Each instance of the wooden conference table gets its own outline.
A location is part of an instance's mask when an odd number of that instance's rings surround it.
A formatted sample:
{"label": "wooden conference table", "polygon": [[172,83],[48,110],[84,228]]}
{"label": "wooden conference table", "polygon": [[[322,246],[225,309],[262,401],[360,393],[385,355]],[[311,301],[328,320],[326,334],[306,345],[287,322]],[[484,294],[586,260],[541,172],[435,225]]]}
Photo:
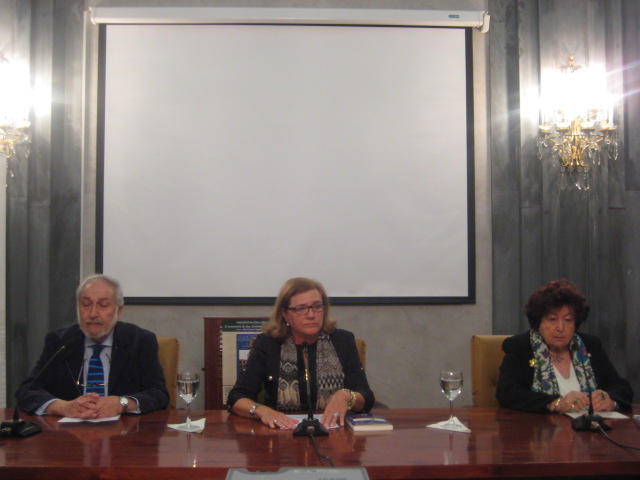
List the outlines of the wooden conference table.
{"label": "wooden conference table", "polygon": [[[614,445],[597,432],[577,432],[572,430],[569,416],[530,414],[497,408],[460,407],[455,409],[456,416],[473,431],[469,434],[430,429],[424,426],[447,419],[449,409],[386,409],[377,411],[395,424],[392,432],[356,433],[344,428],[331,430],[329,436],[316,439],[321,453],[333,459],[336,467],[365,467],[371,479],[472,478],[637,478],[640,474],[640,451],[627,449]],[[192,419],[206,417],[206,426],[202,434],[189,434],[166,428],[168,424],[184,422],[184,410],[154,412],[140,416],[124,416],[112,423],[60,425],[55,417],[21,417],[40,423],[44,432],[28,438],[0,438],[0,479],[6,480],[18,478],[41,479],[224,479],[229,468],[276,471],[288,467],[329,467],[328,461],[319,459],[309,438],[292,436],[291,431],[271,430],[257,421],[228,414],[224,411],[192,411]],[[608,434],[620,443],[640,446],[640,428],[630,419],[608,420],[613,429]],[[11,418],[12,409],[0,410],[0,417]]]}

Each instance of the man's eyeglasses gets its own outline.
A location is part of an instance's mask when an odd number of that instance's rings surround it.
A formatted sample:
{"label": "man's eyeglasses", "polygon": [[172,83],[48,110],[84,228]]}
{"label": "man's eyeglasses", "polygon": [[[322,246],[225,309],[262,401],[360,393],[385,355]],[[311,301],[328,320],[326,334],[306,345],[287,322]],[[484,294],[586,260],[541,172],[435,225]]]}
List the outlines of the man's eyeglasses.
{"label": "man's eyeglasses", "polygon": [[[87,382],[86,384],[81,382],[81,379],[84,379],[83,375],[84,369],[84,361],[80,369],[78,376],[76,380],[76,384],[78,387],[87,388],[101,387],[106,385],[105,383],[91,382]],[[107,355],[107,359],[109,363],[111,359],[109,355]]]}
{"label": "man's eyeglasses", "polygon": [[311,308],[316,314],[322,312],[324,308],[323,302],[316,302],[311,305],[299,305],[295,307],[287,307],[287,310],[293,310],[296,314],[301,316],[306,315]]}

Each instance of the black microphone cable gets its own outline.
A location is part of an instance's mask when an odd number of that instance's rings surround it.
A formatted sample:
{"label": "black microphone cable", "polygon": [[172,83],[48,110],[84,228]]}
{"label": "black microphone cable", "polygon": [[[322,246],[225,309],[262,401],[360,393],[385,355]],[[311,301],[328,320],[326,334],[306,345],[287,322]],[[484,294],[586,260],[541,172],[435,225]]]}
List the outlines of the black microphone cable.
{"label": "black microphone cable", "polygon": [[315,437],[317,434],[321,436],[327,436],[328,432],[313,415],[313,410],[311,402],[311,398],[310,379],[308,359],[308,346],[305,341],[303,344],[303,357],[305,368],[305,377],[308,411],[306,420],[302,420],[293,433],[294,436],[307,436],[311,439],[316,454],[322,464],[324,459],[330,463],[331,467],[335,467],[333,460],[328,456],[321,453]]}
{"label": "black microphone cable", "polygon": [[[599,432],[608,440],[612,443],[623,448],[636,450],[640,450],[640,447],[623,444],[610,437],[605,431],[612,429],[608,424],[604,423],[604,418],[594,412],[592,401],[592,388],[589,381],[584,363],[580,358],[580,364],[582,368],[589,391],[589,400],[590,402],[587,414],[577,418],[572,421],[573,428],[577,430],[590,430]],[[578,353],[577,345],[574,349],[574,355]]]}
{"label": "black microphone cable", "polygon": [[325,459],[329,462],[329,463],[331,467],[335,467],[335,465],[331,457],[328,456],[321,453],[318,446],[317,442],[312,432],[308,436],[311,438],[316,454],[320,460],[321,464],[324,458]]}
{"label": "black microphone cable", "polygon": [[[587,386],[589,400],[588,413],[585,414],[572,420],[572,427],[577,431],[595,431],[599,430],[603,431],[612,429],[609,425],[605,423],[603,418],[599,415],[594,413],[592,398],[592,391],[598,386],[594,385],[592,388],[582,357],[579,360]],[[572,346],[573,355],[578,355],[579,351],[577,344]]]}
{"label": "black microphone cable", "polygon": [[631,449],[636,450],[640,450],[640,447],[637,447],[629,445],[624,444],[617,441],[610,437],[602,427],[598,424],[596,424],[595,429],[604,435],[605,438],[614,444],[623,448]]}
{"label": "black microphone cable", "polygon": [[325,427],[322,426],[318,420],[314,418],[313,409],[311,402],[311,397],[310,378],[308,360],[308,346],[305,341],[303,344],[303,353],[305,382],[306,386],[308,410],[307,419],[301,421],[296,427],[293,432],[293,436],[327,436],[328,432]]}

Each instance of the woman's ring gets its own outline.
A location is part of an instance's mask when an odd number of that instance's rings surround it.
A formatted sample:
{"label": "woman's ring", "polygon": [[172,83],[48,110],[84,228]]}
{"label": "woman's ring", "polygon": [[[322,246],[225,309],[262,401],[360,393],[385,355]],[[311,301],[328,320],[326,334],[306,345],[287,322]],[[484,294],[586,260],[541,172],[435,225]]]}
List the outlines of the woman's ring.
{"label": "woman's ring", "polygon": [[340,416],[341,415],[337,412],[335,412],[334,414],[333,412],[333,417],[339,418]]}
{"label": "woman's ring", "polygon": [[574,401],[571,403],[571,407],[574,411],[575,410],[576,404],[578,402]]}
{"label": "woman's ring", "polygon": [[273,419],[273,423],[276,424],[277,422],[277,420],[275,419]]}

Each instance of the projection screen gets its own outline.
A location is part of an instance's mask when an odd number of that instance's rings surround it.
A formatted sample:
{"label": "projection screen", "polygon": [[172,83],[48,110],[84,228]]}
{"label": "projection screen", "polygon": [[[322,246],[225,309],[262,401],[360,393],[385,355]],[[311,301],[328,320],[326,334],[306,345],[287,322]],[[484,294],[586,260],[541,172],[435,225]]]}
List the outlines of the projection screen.
{"label": "projection screen", "polygon": [[271,302],[284,280],[296,276],[314,277],[324,284],[335,304],[468,303],[475,301],[472,73],[470,29],[379,25],[228,24],[105,24],[100,27],[101,50],[98,159],[97,264],[100,270],[121,280],[128,303],[255,304]]}

